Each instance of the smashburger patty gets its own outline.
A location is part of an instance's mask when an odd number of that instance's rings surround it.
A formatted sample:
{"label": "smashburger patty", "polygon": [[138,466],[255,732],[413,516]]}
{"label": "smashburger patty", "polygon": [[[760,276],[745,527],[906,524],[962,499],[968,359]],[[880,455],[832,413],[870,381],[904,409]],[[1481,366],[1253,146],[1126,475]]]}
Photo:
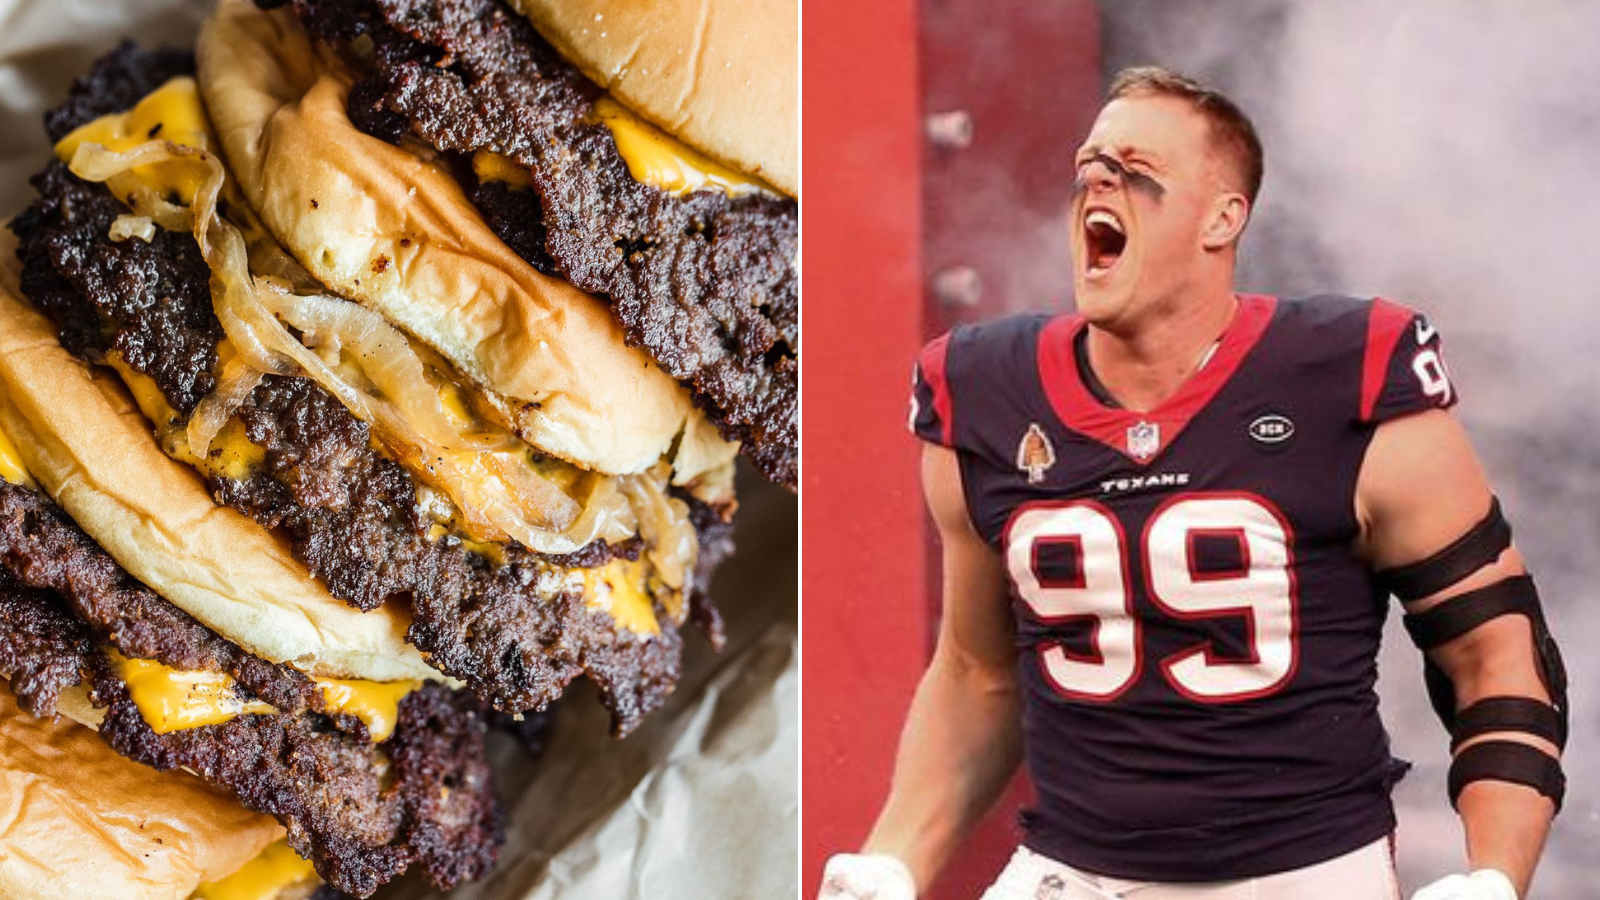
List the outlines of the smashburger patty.
{"label": "smashburger patty", "polygon": [[[61,632],[63,636],[78,634],[83,629],[116,647],[124,656],[155,659],[174,669],[226,672],[255,697],[285,711],[308,709],[327,713],[322,694],[305,675],[289,667],[270,663],[246,652],[132,578],[43,494],[22,486],[0,483],[0,563],[13,584],[35,591],[52,592],[66,602],[79,627]],[[39,715],[53,711],[55,691],[79,682],[56,680],[48,694],[34,695],[21,685],[13,685],[25,708]],[[366,727],[353,716],[340,715],[337,724],[365,739]],[[51,658],[68,659],[58,651]]]}
{"label": "smashburger patty", "polygon": [[[660,621],[661,634],[646,639],[588,611],[583,597],[546,575],[552,566],[597,566],[613,556],[637,557],[637,540],[615,545],[597,541],[567,556],[543,556],[507,543],[502,561],[491,561],[449,537],[433,541],[410,474],[373,449],[368,426],[310,379],[268,375],[237,412],[251,442],[265,449],[265,466],[240,480],[211,472],[207,480],[217,500],[289,536],[295,554],[338,598],[367,611],[391,599],[409,604],[414,616],[407,637],[441,671],[465,681],[497,709],[514,712],[546,706],[579,673],[595,680],[620,734],[661,703],[679,675],[682,640],[669,620]],[[103,184],[84,182],[56,161],[33,179],[40,198],[11,224],[20,241],[23,292],[56,323],[64,348],[96,364],[114,352],[131,368],[150,377],[173,410],[186,417],[215,385],[216,345],[224,337],[212,305],[209,270],[191,234],[159,230],[151,241],[110,239],[110,224],[127,209]],[[193,71],[188,54],[153,54],[125,44],[75,83],[69,100],[46,118],[52,141],[100,115],[122,110],[172,77]],[[701,501],[681,491],[701,540],[691,610],[716,635],[716,617],[703,594],[715,566],[731,549],[731,527]]]}
{"label": "smashburger patty", "polygon": [[[482,876],[493,866],[503,831],[485,751],[483,705],[469,693],[430,683],[402,699],[393,736],[374,745],[359,719],[322,714],[322,699],[300,672],[249,655],[135,581],[39,491],[0,482],[0,666],[25,709],[42,716],[53,712],[59,691],[88,679],[93,703],[106,711],[98,733],[118,753],[160,770],[184,767],[236,794],[244,805],[283,821],[290,844],[331,886],[363,897],[416,862],[442,888]],[[179,669],[229,672],[238,678],[240,694],[276,705],[283,712],[240,716],[227,722],[155,734],[130,698],[127,685],[102,646]]]}
{"label": "smashburger patty", "polygon": [[[526,20],[497,0],[288,0],[314,38],[342,46],[364,35],[374,44],[370,74],[350,91],[349,114],[356,126],[384,140],[418,139],[437,150],[467,154],[486,149],[530,168],[533,190],[510,190],[502,183],[484,183],[469,191],[491,228],[534,267],[608,299],[631,344],[644,348],[666,371],[692,388],[698,403],[726,439],[741,441],[743,451],[767,477],[793,487],[798,473],[798,209],[796,201],[760,192],[732,198],[716,190],[677,195],[635,181],[593,105],[604,93],[549,45]],[[262,8],[282,7],[287,0],[256,0]]]}

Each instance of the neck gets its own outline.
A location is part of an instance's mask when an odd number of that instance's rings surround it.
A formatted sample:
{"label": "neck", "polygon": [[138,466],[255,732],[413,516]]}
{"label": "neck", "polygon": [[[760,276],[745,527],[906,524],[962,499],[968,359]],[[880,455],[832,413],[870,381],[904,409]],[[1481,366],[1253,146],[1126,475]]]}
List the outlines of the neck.
{"label": "neck", "polygon": [[1089,361],[1097,378],[1122,407],[1139,412],[1149,411],[1169,398],[1208,360],[1210,352],[1232,320],[1238,303],[1230,289],[1180,303],[1131,327],[1112,330],[1091,324],[1086,332]]}

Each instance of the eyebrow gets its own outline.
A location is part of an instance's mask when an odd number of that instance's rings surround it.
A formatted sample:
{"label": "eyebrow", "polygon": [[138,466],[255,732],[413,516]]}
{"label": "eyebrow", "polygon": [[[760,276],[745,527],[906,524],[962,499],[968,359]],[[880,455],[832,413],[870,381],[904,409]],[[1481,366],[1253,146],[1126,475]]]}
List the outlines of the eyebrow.
{"label": "eyebrow", "polygon": [[[1145,149],[1124,145],[1119,147],[1109,148],[1122,157],[1138,157],[1140,162],[1150,165],[1156,168],[1165,168],[1163,159],[1160,155]],[[1099,144],[1086,144],[1079,148],[1075,155],[1075,161],[1080,164],[1091,160],[1095,157],[1104,155],[1109,156],[1108,149]]]}

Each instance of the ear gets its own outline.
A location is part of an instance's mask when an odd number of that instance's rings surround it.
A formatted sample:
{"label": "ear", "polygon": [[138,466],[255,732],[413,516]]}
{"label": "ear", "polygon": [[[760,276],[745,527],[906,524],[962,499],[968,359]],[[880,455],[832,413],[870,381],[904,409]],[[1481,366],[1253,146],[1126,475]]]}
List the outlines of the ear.
{"label": "ear", "polygon": [[1250,211],[1250,202],[1242,193],[1221,193],[1213,202],[1212,208],[1201,233],[1202,247],[1209,251],[1221,250],[1236,243],[1248,220]]}

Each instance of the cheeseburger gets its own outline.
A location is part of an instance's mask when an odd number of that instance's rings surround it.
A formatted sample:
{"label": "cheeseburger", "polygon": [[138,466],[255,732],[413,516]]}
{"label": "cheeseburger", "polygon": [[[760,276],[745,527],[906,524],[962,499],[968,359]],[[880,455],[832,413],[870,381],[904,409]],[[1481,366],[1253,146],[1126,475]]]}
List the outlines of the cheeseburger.
{"label": "cheeseburger", "polygon": [[[686,621],[720,640],[720,621],[705,592],[712,569],[730,549],[734,460],[741,452],[770,478],[793,487],[797,433],[795,72],[762,73],[770,37],[793,54],[794,9],[629,8],[484,1],[298,3],[274,10],[223,0],[192,53],[119,48],[81,78],[45,122],[57,156],[32,180],[38,198],[11,222],[17,262],[0,273],[0,667],[25,717],[67,712],[122,757],[165,771],[180,769],[283,827],[286,847],[258,860],[304,859],[330,887],[362,897],[415,863],[441,888],[485,874],[502,831],[482,746],[486,718],[543,709],[578,675],[594,682],[620,736],[663,701],[678,677]],[[6,772],[74,765],[67,755],[5,757]],[[0,851],[0,886],[31,877]],[[235,860],[190,869],[222,875]]]}
{"label": "cheeseburger", "polygon": [[[495,862],[502,822],[485,753],[483,703],[470,693],[422,678],[380,681],[343,676],[384,641],[368,630],[366,647],[336,663],[362,639],[349,640],[327,658],[274,662],[223,636],[249,630],[233,622],[211,627],[135,579],[41,490],[47,487],[76,508],[161,518],[179,509],[202,487],[173,478],[187,473],[162,467],[133,473],[179,495],[140,510],[111,510],[119,501],[97,487],[110,472],[95,464],[76,466],[36,424],[50,417],[12,395],[0,419],[0,643],[0,702],[0,805],[11,811],[0,834],[0,896],[13,900],[77,895],[146,898],[223,897],[263,900],[306,896],[323,883],[361,897],[416,863],[441,888],[484,875]],[[37,375],[42,368],[65,381],[56,397],[70,415],[103,416],[106,453],[135,449],[121,432],[136,415],[110,383],[71,363],[40,318],[3,297],[7,364]],[[287,590],[294,587],[253,558],[260,544],[242,543],[235,573],[194,572],[194,590],[224,589],[232,577],[259,575]],[[350,616],[338,611],[307,623],[329,629],[358,625]],[[425,672],[414,654],[386,672]]]}

